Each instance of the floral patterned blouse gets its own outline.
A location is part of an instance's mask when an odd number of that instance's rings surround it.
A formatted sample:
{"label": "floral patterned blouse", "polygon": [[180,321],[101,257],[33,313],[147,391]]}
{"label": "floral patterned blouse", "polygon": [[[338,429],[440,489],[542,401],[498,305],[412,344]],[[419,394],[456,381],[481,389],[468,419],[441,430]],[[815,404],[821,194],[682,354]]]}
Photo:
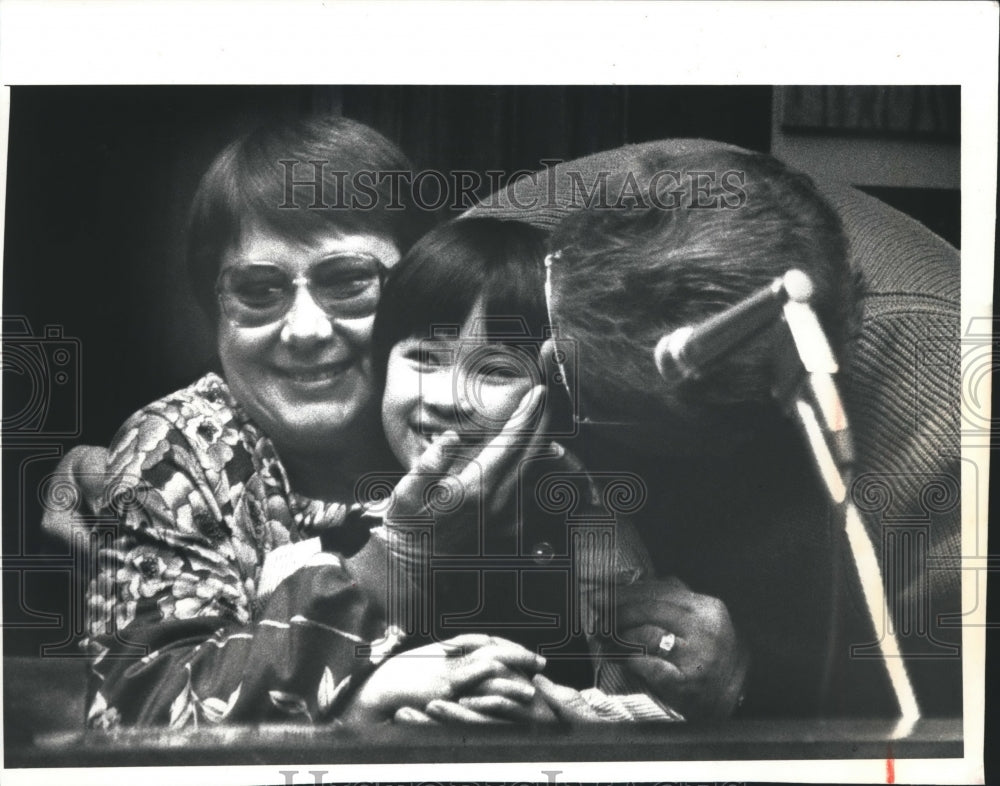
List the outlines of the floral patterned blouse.
{"label": "floral patterned blouse", "polygon": [[184,726],[207,722],[261,722],[291,718],[308,722],[325,718],[359,672],[386,655],[395,643],[370,598],[365,598],[336,555],[307,547],[291,559],[296,568],[267,587],[264,559],[315,539],[304,524],[336,525],[346,512],[345,506],[311,503],[293,494],[272,444],[236,403],[222,379],[210,373],[197,382],[140,410],[123,425],[110,448],[107,494],[120,523],[118,537],[101,553],[98,574],[88,586],[89,648],[93,656],[88,725],[107,729],[118,724]]}
{"label": "floral patterned blouse", "polygon": [[[88,613],[91,660],[88,726],[109,729],[121,724],[181,727],[202,723],[319,722],[334,717],[354,688],[383,660],[402,646],[402,636],[386,625],[382,605],[353,581],[341,558],[318,547],[317,531],[343,522],[347,507],[308,500],[293,493],[271,442],[247,416],[220,377],[210,373],[191,385],[144,408],[123,424],[110,449],[105,498],[120,524],[116,538],[100,553],[98,574],[89,582]],[[678,720],[680,716],[635,690],[618,663],[602,661],[601,642],[590,636],[598,688],[583,692],[589,703],[605,718]],[[637,579],[649,561],[637,541],[619,554],[619,565]]]}

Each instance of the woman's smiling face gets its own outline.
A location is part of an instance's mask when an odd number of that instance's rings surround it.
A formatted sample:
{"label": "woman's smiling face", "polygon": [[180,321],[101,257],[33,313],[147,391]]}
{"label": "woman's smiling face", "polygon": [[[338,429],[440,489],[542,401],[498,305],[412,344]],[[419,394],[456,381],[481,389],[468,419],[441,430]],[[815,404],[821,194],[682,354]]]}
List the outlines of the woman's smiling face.
{"label": "woman's smiling face", "polygon": [[318,262],[334,255],[357,254],[375,257],[387,268],[397,263],[400,255],[394,243],[378,235],[324,234],[300,244],[281,237],[259,227],[249,226],[243,233],[239,243],[225,252],[220,271],[263,263],[276,266],[292,280],[299,279],[288,312],[273,322],[248,328],[221,315],[218,334],[218,350],[228,385],[251,417],[281,449],[311,452],[344,448],[343,441],[361,414],[372,411],[375,404],[370,345],[374,315],[349,318],[331,317],[319,306],[302,280]]}
{"label": "woman's smiling face", "polygon": [[498,433],[514,416],[529,421],[533,413],[522,411],[522,398],[541,380],[536,361],[525,349],[494,343],[482,335],[483,311],[481,302],[475,306],[456,336],[451,338],[408,338],[396,343],[389,354],[382,408],[382,420],[387,440],[395,456],[406,469],[412,469],[433,438],[447,430],[456,431],[467,442],[483,441]]}

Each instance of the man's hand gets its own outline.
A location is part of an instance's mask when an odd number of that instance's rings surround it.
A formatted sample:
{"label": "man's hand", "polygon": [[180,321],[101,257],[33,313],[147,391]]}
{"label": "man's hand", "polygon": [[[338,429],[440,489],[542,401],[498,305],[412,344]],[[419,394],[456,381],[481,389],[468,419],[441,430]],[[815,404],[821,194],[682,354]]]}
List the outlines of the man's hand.
{"label": "man's hand", "polygon": [[647,655],[626,660],[628,667],[644,681],[652,694],[690,719],[729,717],[738,705],[746,676],[748,657],[739,640],[725,605],[718,599],[693,592],[677,578],[666,578],[616,588],[617,626],[625,640],[645,645]]}

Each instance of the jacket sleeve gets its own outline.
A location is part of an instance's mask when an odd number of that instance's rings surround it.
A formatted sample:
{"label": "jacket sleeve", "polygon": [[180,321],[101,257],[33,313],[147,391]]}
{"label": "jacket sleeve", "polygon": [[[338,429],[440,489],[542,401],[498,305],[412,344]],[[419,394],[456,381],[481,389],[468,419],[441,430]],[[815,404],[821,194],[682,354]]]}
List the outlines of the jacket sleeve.
{"label": "jacket sleeve", "polygon": [[[223,443],[217,440],[204,452],[184,430],[155,413],[143,412],[126,423],[111,450],[108,494],[120,522],[118,538],[101,552],[88,595],[90,649],[93,654],[88,725],[105,729],[119,724],[184,726],[207,722],[316,721],[333,715],[362,675],[370,668],[386,631],[377,603],[351,579],[342,558],[317,550],[263,598],[256,590],[266,553],[282,548],[279,534],[288,532],[273,518],[275,502],[257,476],[235,482],[231,461],[213,461],[212,449]],[[214,459],[233,459],[228,452]]]}

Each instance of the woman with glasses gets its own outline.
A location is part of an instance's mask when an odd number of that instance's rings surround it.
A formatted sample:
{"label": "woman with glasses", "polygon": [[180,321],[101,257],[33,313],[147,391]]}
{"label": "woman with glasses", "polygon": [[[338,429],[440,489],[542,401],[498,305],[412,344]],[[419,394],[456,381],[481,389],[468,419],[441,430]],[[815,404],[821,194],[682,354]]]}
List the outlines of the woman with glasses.
{"label": "woman with glasses", "polygon": [[[111,445],[104,499],[121,524],[116,539],[102,550],[88,596],[91,667],[88,724],[101,729],[123,724],[184,726],[204,722],[310,721],[335,716],[367,673],[392,652],[399,638],[385,624],[385,554],[365,547],[369,528],[354,497],[361,477],[396,465],[384,442],[370,352],[371,330],[385,274],[424,229],[423,214],[381,174],[410,170],[397,147],[367,127],[339,117],[259,129],[227,146],[203,177],[191,211],[188,262],[196,292],[214,321],[221,370],[145,407],[126,422]],[[481,636],[461,641],[463,657],[450,659],[444,680],[471,682],[503,668],[537,669],[537,657],[516,645]],[[490,461],[501,462],[514,454],[500,450]],[[406,507],[405,488],[395,501]]]}

